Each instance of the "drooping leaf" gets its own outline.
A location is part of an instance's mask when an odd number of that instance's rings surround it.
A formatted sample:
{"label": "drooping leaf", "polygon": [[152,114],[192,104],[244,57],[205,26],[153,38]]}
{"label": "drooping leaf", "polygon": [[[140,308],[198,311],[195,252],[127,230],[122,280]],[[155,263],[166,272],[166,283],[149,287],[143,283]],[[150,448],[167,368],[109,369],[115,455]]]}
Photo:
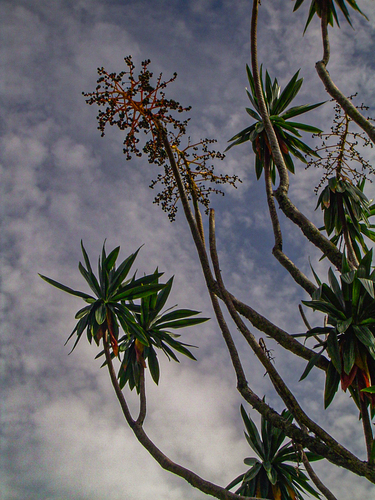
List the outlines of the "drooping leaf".
{"label": "drooping leaf", "polygon": [[340,376],[332,362],[330,362],[326,373],[325,389],[324,396],[324,407],[326,410],[331,403],[337,391],[340,380]]}

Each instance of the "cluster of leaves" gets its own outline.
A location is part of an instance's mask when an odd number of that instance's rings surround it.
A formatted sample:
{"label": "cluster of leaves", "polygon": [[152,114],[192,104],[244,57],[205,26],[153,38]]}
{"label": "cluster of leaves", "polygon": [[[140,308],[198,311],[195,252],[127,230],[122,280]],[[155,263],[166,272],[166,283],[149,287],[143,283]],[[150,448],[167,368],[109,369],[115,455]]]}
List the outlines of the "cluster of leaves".
{"label": "cluster of leaves", "polygon": [[[278,500],[302,500],[301,492],[308,492],[316,498],[320,495],[309,485],[307,476],[298,468],[284,462],[299,462],[300,460],[291,441],[283,445],[286,437],[282,430],[274,427],[262,417],[261,422],[261,437],[256,426],[241,404],[241,413],[246,429],[245,436],[250,446],[260,459],[254,458],[245,458],[244,463],[250,467],[248,471],[240,475],[227,486],[228,491],[241,483],[236,493],[245,496]],[[281,416],[289,423],[293,422],[293,417],[289,411],[284,410]],[[320,457],[310,452],[305,453],[310,461],[322,459]]]}
{"label": "cluster of leaves", "polygon": [[[303,155],[320,156],[312,149],[298,138],[302,136],[298,130],[318,134],[323,131],[315,127],[302,123],[289,121],[290,119],[307,112],[323,104],[323,102],[311,105],[303,105],[287,108],[299,92],[303,82],[303,78],[298,78],[299,70],[291,79],[282,92],[276,78],[272,82],[267,70],[264,83],[261,70],[262,92],[268,112],[282,152],[285,163],[289,171],[294,173],[294,164],[290,153],[304,163],[308,163]],[[247,112],[256,122],[235,135],[230,139],[231,143],[226,150],[250,140],[255,156],[255,167],[257,178],[260,179],[265,163],[269,166],[272,180],[275,184],[276,172],[271,149],[260,113],[258,101],[256,96],[254,79],[250,67],[246,66],[250,89],[245,89],[253,108],[246,108]]]}
{"label": "cluster of leaves", "polygon": [[[98,279],[94,273],[86,251],[81,241],[82,251],[86,267],[80,262],[79,269],[95,296],[74,290],[45,276],[40,275],[46,282],[72,295],[80,297],[88,304],[77,312],[75,317],[78,321],[67,341],[76,333],[77,337],[71,352],[73,351],[85,330],[90,344],[93,340],[98,344],[103,337],[109,338],[112,358],[117,356],[121,362],[119,377],[122,388],[128,381],[131,389],[139,387],[140,367],[146,368],[145,359],[149,359],[149,366],[152,378],[158,384],[159,376],[159,367],[155,347],[162,350],[168,357],[178,361],[173,349],[193,359],[194,357],[182,342],[175,339],[179,336],[165,330],[200,324],[209,318],[189,318],[200,313],[186,309],[182,309],[162,315],[161,311],[167,300],[171,290],[173,277],[165,284],[159,284],[159,278],[163,275],[156,270],[153,274],[136,279],[135,274],[131,279],[126,279],[139,251],[132,254],[116,268],[120,247],[116,247],[107,257],[104,243],[98,266]],[[138,305],[134,302],[137,298],[142,302]],[[121,327],[125,335],[119,336]],[[102,356],[103,350],[97,357]]]}
{"label": "cluster of leaves", "polygon": [[[241,181],[237,175],[219,174],[214,173],[214,167],[210,162],[215,159],[224,159],[225,155],[217,151],[211,150],[208,146],[216,141],[205,138],[197,143],[191,144],[189,138],[188,145],[183,149],[179,149],[177,141],[172,147],[175,159],[177,164],[189,198],[190,200],[193,192],[196,200],[204,206],[207,214],[210,202],[209,196],[212,192],[218,194],[224,195],[224,192],[216,187],[217,185],[228,184],[237,187],[235,183]],[[153,189],[156,184],[160,183],[165,187],[155,198],[154,203],[161,205],[162,209],[169,214],[168,216],[171,221],[175,220],[177,209],[177,203],[179,199],[179,194],[176,182],[169,164],[164,164],[164,174],[159,174],[157,178],[149,186]],[[207,182],[214,184],[207,186]]]}
{"label": "cluster of leaves", "polygon": [[[329,284],[322,283],[318,280],[319,287],[313,296],[311,301],[302,301],[305,305],[326,315],[326,325],[322,327],[316,327],[303,334],[296,336],[313,337],[319,341],[315,347],[321,350],[310,360],[301,378],[304,379],[325,350],[331,360],[326,375],[324,402],[326,409],[333,399],[341,379],[341,387],[345,392],[348,388],[356,403],[360,407],[360,398],[364,399],[363,389],[368,388],[375,384],[375,273],[372,269],[372,249],[361,260],[356,270],[351,270],[345,257],[339,282],[331,268],[328,274]],[[375,394],[366,394],[373,408],[375,407]]]}
{"label": "cluster of leaves", "polygon": [[[99,123],[98,128],[103,134],[107,123],[117,126],[121,130],[128,130],[124,143],[124,153],[127,159],[131,160],[132,154],[141,157],[142,153],[138,146],[139,140],[138,135],[141,129],[146,133],[151,133],[152,138],[147,141],[142,151],[148,154],[149,162],[161,165],[165,162],[166,155],[160,135],[160,126],[172,125],[180,133],[185,133],[188,120],[182,121],[175,118],[173,111],[182,112],[188,111],[190,107],[183,108],[176,100],[166,99],[163,89],[177,78],[176,72],[169,81],[162,81],[162,73],[158,78],[154,87],[151,82],[153,75],[148,68],[150,60],[142,61],[142,70],[136,79],[134,75],[135,66],[130,55],[124,59],[129,70],[118,73],[109,73],[103,68],[98,68],[99,79],[95,92],[82,94],[89,98],[85,101],[90,105],[95,104],[106,108],[99,111],[97,118]],[[126,74],[128,81],[122,80]]]}
{"label": "cluster of leaves", "polygon": [[340,248],[344,245],[343,225],[343,221],[342,217],[345,217],[345,222],[349,235],[357,260],[361,260],[362,255],[361,250],[365,253],[369,251],[363,236],[368,237],[371,241],[375,242],[375,232],[371,230],[375,228],[375,224],[370,224],[369,218],[375,215],[375,204],[370,205],[369,201],[363,192],[365,184],[365,178],[356,186],[351,183],[350,179],[344,180],[337,177],[328,178],[328,183],[321,193],[318,199],[317,208],[320,206],[324,213],[324,229],[329,237],[334,232],[331,241]]}
{"label": "cluster of leaves", "polygon": [[[163,289],[141,298],[141,304],[136,304],[132,301],[126,302],[126,308],[132,313],[136,327],[120,340],[119,350],[123,355],[118,376],[121,389],[128,383],[131,390],[135,387],[139,389],[141,367],[146,368],[146,359],[153,379],[158,385],[160,371],[156,350],[161,349],[169,359],[179,362],[174,350],[194,360],[196,359],[187,348],[192,346],[181,342],[177,339],[180,335],[168,331],[201,324],[210,318],[191,318],[200,312],[187,309],[179,309],[163,313],[161,312],[170,294],[173,281],[173,276],[165,285]],[[158,284],[159,274],[156,269],[154,276],[154,284]],[[97,357],[102,356],[101,352]]]}
{"label": "cluster of leaves", "polygon": [[[305,27],[304,32],[307,28],[315,14],[320,18],[322,18],[323,8],[323,4],[326,3],[327,13],[327,24],[333,25],[334,19],[339,27],[340,26],[335,6],[335,2],[345,17],[348,23],[352,26],[349,11],[346,3],[355,10],[364,16],[368,20],[367,16],[361,11],[357,4],[355,0],[312,0],[310,6],[308,17]],[[305,0],[296,0],[294,11],[296,11],[302,4]]]}

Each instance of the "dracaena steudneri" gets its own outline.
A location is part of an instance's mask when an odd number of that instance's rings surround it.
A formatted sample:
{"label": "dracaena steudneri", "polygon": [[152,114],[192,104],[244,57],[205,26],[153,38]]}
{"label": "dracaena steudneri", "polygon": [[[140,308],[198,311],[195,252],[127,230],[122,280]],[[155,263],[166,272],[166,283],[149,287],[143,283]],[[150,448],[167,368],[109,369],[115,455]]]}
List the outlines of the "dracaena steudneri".
{"label": "dracaena steudneri", "polygon": [[[87,304],[76,313],[75,317],[78,321],[67,341],[76,333],[77,337],[71,351],[72,353],[85,330],[90,344],[93,338],[97,345],[104,336],[108,339],[111,350],[111,358],[118,357],[121,363],[120,371],[118,376],[122,387],[128,382],[131,389],[135,387],[139,389],[140,369],[146,367],[145,360],[148,360],[151,376],[157,384],[159,377],[159,365],[155,348],[161,349],[168,357],[178,361],[174,351],[181,353],[193,359],[194,357],[183,343],[178,340],[179,335],[173,334],[168,330],[199,324],[209,318],[190,318],[200,312],[186,309],[175,310],[165,314],[161,313],[171,291],[173,277],[165,284],[160,284],[159,279],[163,274],[156,271],[152,274],[136,279],[135,274],[129,279],[128,275],[138,253],[139,249],[116,267],[120,247],[117,247],[107,255],[104,244],[98,266],[98,279],[94,274],[87,252],[81,242],[85,266],[80,261],[79,269],[94,294],[94,296],[70,288],[50,278],[40,275],[47,283],[72,295],[82,298]],[[138,305],[137,300],[142,301]]]}
{"label": "dracaena steudneri", "polygon": [[[355,0],[335,0],[335,2],[333,0],[312,0],[310,6],[308,17],[305,27],[304,32],[307,28],[315,14],[320,18],[322,17],[323,9],[323,2],[327,3],[326,4],[327,12],[327,24],[333,26],[335,21],[340,28],[338,17],[335,6],[336,3],[342,13],[349,24],[352,26],[350,18],[350,14],[348,9],[347,4],[352,8],[358,12],[368,20],[367,16],[361,11],[357,4]],[[296,0],[296,2],[293,10],[296,11],[302,4],[305,0]]]}
{"label": "dracaena steudneri", "polygon": [[370,202],[363,192],[365,184],[365,179],[362,179],[356,186],[351,182],[349,178],[344,179],[340,179],[335,176],[328,179],[328,183],[319,196],[316,209],[320,206],[324,213],[324,229],[330,237],[333,232],[335,234],[330,238],[333,243],[341,248],[344,241],[344,230],[343,217],[352,246],[357,259],[360,261],[362,257],[362,251],[366,253],[369,251],[363,236],[365,236],[374,242],[375,240],[374,224],[370,224],[369,218],[375,215],[375,205]]}
{"label": "dracaena steudneri", "polygon": [[[240,483],[239,488],[234,492],[240,495],[278,500],[303,500],[301,493],[307,493],[319,499],[319,494],[309,485],[309,480],[302,470],[291,465],[286,462],[299,463],[301,459],[291,441],[284,444],[286,436],[281,429],[276,428],[261,416],[261,436],[254,423],[241,404],[241,413],[246,429],[245,436],[250,446],[259,458],[245,458],[244,463],[250,467],[248,471],[240,475],[228,485],[226,489],[232,489]],[[289,423],[293,422],[293,417],[289,411],[284,410],[281,415]],[[307,457],[310,461],[322,459],[321,457],[310,452],[305,452]]]}
{"label": "dracaena steudneri", "polygon": [[374,288],[375,272],[372,268],[372,249],[361,260],[356,270],[351,269],[345,257],[343,259],[343,267],[338,281],[331,268],[328,273],[329,284],[321,283],[316,276],[319,286],[311,301],[302,301],[305,305],[326,315],[326,325],[313,328],[306,333],[295,335],[309,338],[314,337],[318,342],[315,348],[320,350],[309,362],[301,378],[305,378],[317,361],[322,353],[326,351],[330,359],[326,376],[324,399],[325,409],[331,403],[341,380],[341,386],[344,391],[349,390],[358,407],[361,399],[375,408],[375,394],[366,393],[367,399],[362,391],[375,384],[375,293]]}
{"label": "dracaena steudneri", "polygon": [[[270,119],[276,134],[286,166],[290,172],[294,173],[294,165],[291,155],[306,163],[305,155],[319,157],[317,153],[306,144],[299,139],[301,135],[299,130],[316,134],[323,132],[319,129],[303,123],[290,121],[290,119],[307,112],[323,104],[323,102],[311,105],[300,105],[287,109],[300,90],[303,82],[303,78],[298,78],[299,70],[291,79],[282,92],[276,78],[272,82],[267,70],[264,83],[261,69],[261,79],[263,95]],[[246,108],[247,112],[256,122],[235,135],[229,141],[233,141],[228,147],[226,151],[235,146],[250,141],[255,155],[255,169],[258,180],[261,176],[264,166],[268,165],[273,183],[275,183],[276,173],[270,146],[261,116],[258,101],[256,96],[254,79],[250,67],[246,66],[247,74],[250,88],[245,90],[253,108]]]}

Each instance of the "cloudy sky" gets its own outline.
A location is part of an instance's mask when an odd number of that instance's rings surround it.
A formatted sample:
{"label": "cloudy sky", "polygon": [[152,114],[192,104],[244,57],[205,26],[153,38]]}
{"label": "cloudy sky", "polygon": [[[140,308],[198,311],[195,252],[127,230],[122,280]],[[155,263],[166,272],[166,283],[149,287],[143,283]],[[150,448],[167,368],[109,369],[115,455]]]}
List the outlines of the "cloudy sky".
{"label": "cloudy sky", "polygon": [[[176,276],[170,304],[200,310],[206,316],[213,316],[195,250],[180,210],[173,225],[153,200],[156,193],[148,187],[159,171],[143,158],[126,163],[122,150],[123,134],[111,129],[101,139],[96,122],[97,109],[87,106],[81,92],[95,90],[98,66],[118,72],[125,68],[123,58],[131,53],[136,64],[150,57],[154,73],[170,77],[176,70],[178,77],[168,91],[170,97],[192,106],[189,134],[195,141],[203,137],[218,139],[217,149],[224,150],[229,138],[248,125],[245,64],[249,62],[250,0],[4,0],[0,1],[2,118],[1,123],[2,220],[1,243],[2,314],[1,329],[1,441],[0,496],[3,500],[144,500],[200,500],[207,497],[177,478],[160,469],[127,428],[105,370],[95,358],[97,348],[82,341],[71,355],[64,343],[74,326],[74,314],[81,306],[81,301],[52,288],[38,277],[38,272],[78,289],[86,289],[78,269],[81,238],[94,262],[106,237],[108,250],[120,244],[123,258],[143,245],[136,263],[139,273],[163,270],[165,278]],[[169,457],[223,487],[244,470],[243,458],[254,455],[245,442],[234,375],[218,328],[214,320],[186,330],[182,339],[200,347],[196,352],[197,362],[182,358],[180,365],[160,358],[162,371],[159,387],[147,379],[148,409],[146,429],[152,439]],[[239,175],[243,183],[224,197],[212,197],[212,206],[216,209],[218,246],[225,280],[230,291],[291,333],[304,329],[296,307],[303,296],[272,256],[272,234],[266,211],[263,182],[256,182],[250,145],[231,149],[224,161],[216,164],[219,172]],[[260,11],[259,60],[283,86],[300,67],[305,81],[296,103],[312,103],[327,99],[315,71],[314,64],[321,56],[318,21],[314,20],[303,38],[302,34],[309,1],[294,15],[292,2],[263,0]],[[375,86],[374,71],[375,18],[373,0],[357,0],[370,21],[353,14],[354,32],[343,20],[342,31],[332,30],[332,57],[329,70],[345,94],[360,93],[360,102],[374,103]],[[315,373],[302,383],[297,382],[305,364],[267,341],[274,352],[277,367],[290,384],[305,410],[361,458],[365,453],[358,415],[348,396],[340,392],[327,412],[323,412],[323,374]],[[316,468],[340,500],[370,497],[374,490],[366,481],[322,462]],[[292,199],[320,225],[313,189],[321,174],[298,163],[291,187]],[[285,252],[309,274],[308,256],[324,278],[325,264],[288,222],[284,227]],[[280,411],[283,407],[252,353],[244,350],[242,358],[251,387]],[[310,123],[329,130],[332,109],[329,103],[305,119]],[[240,347],[246,348],[235,328],[231,328]],[[129,395],[132,408],[136,412],[136,397]]]}

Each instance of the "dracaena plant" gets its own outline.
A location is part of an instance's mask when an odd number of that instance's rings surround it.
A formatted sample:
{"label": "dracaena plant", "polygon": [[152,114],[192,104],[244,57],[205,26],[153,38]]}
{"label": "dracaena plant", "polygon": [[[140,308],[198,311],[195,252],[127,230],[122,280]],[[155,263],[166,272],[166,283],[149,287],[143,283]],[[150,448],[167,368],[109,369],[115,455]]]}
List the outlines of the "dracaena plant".
{"label": "dracaena plant", "polygon": [[318,199],[316,208],[320,207],[324,213],[324,229],[329,236],[334,233],[331,240],[334,244],[341,247],[345,236],[344,232],[346,230],[357,259],[361,261],[362,255],[361,249],[364,253],[369,251],[363,236],[367,236],[370,240],[375,241],[375,232],[371,230],[375,226],[369,222],[369,218],[375,214],[375,205],[371,205],[368,199],[363,192],[365,182],[365,178],[355,186],[349,179],[339,178],[336,176],[329,179],[327,185],[322,191]]}
{"label": "dracaena plant", "polygon": [[[116,262],[121,247],[116,247],[107,257],[104,244],[98,266],[98,279],[93,272],[90,261],[82,242],[81,246],[86,268],[79,262],[79,269],[95,296],[74,290],[48,277],[40,275],[46,282],[72,295],[80,297],[88,304],[77,312],[75,317],[78,321],[67,341],[76,333],[77,337],[71,352],[73,351],[85,330],[90,343],[94,340],[98,345],[103,336],[108,336],[111,347],[111,358],[118,357],[121,363],[118,377],[122,388],[127,382],[132,390],[135,386],[139,391],[140,373],[146,366],[145,360],[148,360],[150,372],[154,381],[158,384],[160,372],[155,348],[161,349],[168,357],[178,361],[173,350],[195,359],[184,343],[177,340],[178,335],[171,333],[167,329],[175,329],[198,324],[205,322],[209,318],[190,318],[200,313],[187,309],[180,309],[164,314],[160,313],[171,292],[173,277],[165,284],[159,284],[159,278],[164,274],[158,272],[135,279],[135,274],[131,279],[126,279],[140,249],[128,257],[116,269]],[[140,298],[140,305],[134,302]],[[124,333],[120,336],[120,327]],[[104,350],[95,357],[100,357]]]}
{"label": "dracaena plant", "polygon": [[[305,27],[305,32],[315,14],[320,18],[322,17],[324,3],[326,4],[327,12],[327,24],[333,25],[334,19],[338,26],[340,26],[335,5],[335,2],[349,24],[352,26],[350,18],[350,14],[348,9],[348,5],[349,6],[364,16],[368,20],[367,16],[361,11],[357,4],[355,0],[312,0],[310,7],[307,21]],[[296,11],[302,4],[305,0],[296,0],[294,11]]]}
{"label": "dracaena plant", "polygon": [[[276,428],[262,417],[261,422],[261,436],[254,422],[241,405],[241,413],[246,429],[245,436],[250,446],[259,458],[245,458],[244,463],[250,467],[248,471],[240,475],[228,485],[226,489],[231,489],[241,483],[235,493],[245,496],[278,500],[290,500],[303,499],[302,493],[307,493],[319,499],[319,494],[309,485],[307,476],[297,467],[291,465],[286,462],[300,462],[300,458],[291,441],[284,444],[286,436],[281,429]],[[289,411],[285,410],[281,414],[288,424],[293,421],[293,417]],[[309,461],[320,460],[319,456],[310,452],[305,452]]]}
{"label": "dracaena plant", "polygon": [[[162,290],[156,290],[150,294],[141,298],[140,304],[136,304],[133,300],[122,302],[120,309],[131,313],[134,319],[127,334],[122,337],[119,342],[119,351],[122,356],[121,365],[118,376],[121,389],[128,383],[131,390],[135,387],[139,392],[140,376],[141,370],[145,368],[147,360],[151,376],[156,384],[159,382],[160,370],[156,349],[160,349],[171,360],[179,361],[174,351],[185,355],[191,359],[196,360],[187,347],[194,347],[177,340],[180,335],[170,332],[172,330],[200,324],[208,320],[209,318],[191,318],[200,312],[187,309],[168,310],[162,313],[163,308],[170,294],[173,281],[173,276],[165,285]],[[153,284],[157,285],[160,274],[155,270]],[[102,356],[103,352],[97,356]]]}
{"label": "dracaena plant", "polygon": [[[303,78],[298,78],[299,70],[291,79],[282,92],[276,78],[272,82],[267,70],[264,83],[261,73],[262,91],[266,106],[273,126],[287,167],[290,172],[294,173],[294,165],[291,155],[306,163],[305,155],[318,157],[319,155],[306,144],[299,139],[301,135],[299,130],[316,134],[321,133],[320,129],[303,123],[290,121],[290,119],[307,112],[323,104],[323,102],[311,105],[300,105],[287,109],[298,93],[303,83]],[[250,141],[255,155],[255,167],[257,179],[259,179],[266,164],[269,169],[273,183],[275,183],[276,172],[273,160],[271,149],[260,113],[258,101],[256,96],[254,79],[250,67],[246,66],[250,89],[245,90],[253,108],[246,108],[247,113],[254,119],[254,123],[231,138],[232,143],[228,146],[227,150],[237,145]]]}
{"label": "dracaena plant", "polygon": [[127,331],[132,329],[135,322],[133,316],[122,306],[121,301],[139,299],[147,296],[162,288],[166,285],[156,283],[154,274],[135,279],[135,275],[130,279],[126,279],[140,249],[128,257],[116,269],[116,262],[121,247],[116,247],[107,257],[104,242],[98,265],[98,279],[94,273],[87,253],[81,241],[81,247],[86,267],[80,262],[78,267],[80,272],[93,292],[95,296],[74,290],[52,279],[42,275],[39,276],[51,285],[72,295],[80,297],[88,304],[77,312],[75,316],[78,321],[73,331],[68,338],[67,343],[76,332],[77,337],[71,352],[74,350],[85,330],[90,344],[93,338],[98,345],[104,334],[108,334],[113,354],[118,357],[118,350],[119,324]]}
{"label": "dracaena plant", "polygon": [[305,378],[322,352],[326,351],[330,359],[326,376],[324,399],[325,409],[331,403],[341,380],[341,386],[344,391],[349,390],[359,408],[361,401],[375,408],[375,394],[366,394],[366,399],[362,389],[372,386],[375,382],[375,294],[374,289],[375,273],[372,269],[372,249],[361,260],[356,270],[351,270],[345,257],[339,282],[331,268],[328,274],[329,284],[324,283],[320,285],[312,300],[302,302],[307,306],[326,315],[326,325],[321,327],[315,327],[302,336],[315,338],[318,342],[319,353],[310,360],[301,378]]}

